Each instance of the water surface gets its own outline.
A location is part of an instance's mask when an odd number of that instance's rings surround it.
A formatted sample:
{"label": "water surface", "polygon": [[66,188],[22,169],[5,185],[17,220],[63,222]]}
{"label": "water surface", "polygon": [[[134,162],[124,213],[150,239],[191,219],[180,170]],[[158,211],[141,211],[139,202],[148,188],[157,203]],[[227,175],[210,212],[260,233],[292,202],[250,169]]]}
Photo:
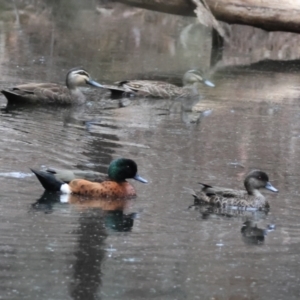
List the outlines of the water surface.
{"label": "water surface", "polygon": [[[125,107],[105,93],[94,89],[89,95],[87,104],[80,108],[38,107],[17,107],[6,109],[6,99],[0,95],[1,150],[0,173],[1,190],[0,213],[0,292],[1,299],[299,299],[299,283],[299,177],[300,115],[297,65],[293,64],[292,72],[285,64],[268,64],[261,68],[239,68],[218,70],[211,76],[217,88],[203,88],[201,102],[141,99],[127,99]],[[1,88],[28,81],[63,81],[67,70],[76,65],[84,65],[97,80],[107,82],[134,76],[139,78],[155,76],[178,81],[182,73],[191,67],[207,68],[208,42],[199,45],[183,39],[190,49],[185,49],[180,39],[183,28],[193,19],[117,7],[109,16],[98,15],[92,0],[83,8],[77,0],[68,15],[53,13],[61,10],[45,1],[43,6],[19,7],[19,24],[15,21],[16,11],[6,1],[6,18],[1,25]],[[105,172],[110,161],[118,157],[133,158],[138,163],[140,175],[148,179],[150,184],[133,183],[137,190],[138,198],[127,202],[117,211],[108,211],[99,204],[72,205],[59,203],[59,195],[46,194],[28,168],[54,167],[87,169]],[[265,192],[272,206],[269,213],[228,214],[224,215],[209,214],[203,209],[188,208],[194,201],[183,187],[196,188],[199,181],[231,187],[242,187],[245,174],[254,167],[268,172],[273,185],[281,192],[277,195]],[[242,236],[241,229],[246,219],[254,220],[259,228],[266,228],[269,223],[277,227],[260,241]],[[202,28],[203,41],[210,41],[210,34]],[[203,116],[204,109],[211,111]]]}

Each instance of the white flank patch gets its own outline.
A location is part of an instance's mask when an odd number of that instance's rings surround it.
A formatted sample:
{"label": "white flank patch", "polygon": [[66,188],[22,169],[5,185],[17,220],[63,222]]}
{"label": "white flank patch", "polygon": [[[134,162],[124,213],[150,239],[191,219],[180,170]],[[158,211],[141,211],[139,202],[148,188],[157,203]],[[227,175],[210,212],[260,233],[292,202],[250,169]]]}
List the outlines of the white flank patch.
{"label": "white flank patch", "polygon": [[62,185],[60,189],[61,192],[65,194],[70,194],[71,192],[69,185],[66,183]]}

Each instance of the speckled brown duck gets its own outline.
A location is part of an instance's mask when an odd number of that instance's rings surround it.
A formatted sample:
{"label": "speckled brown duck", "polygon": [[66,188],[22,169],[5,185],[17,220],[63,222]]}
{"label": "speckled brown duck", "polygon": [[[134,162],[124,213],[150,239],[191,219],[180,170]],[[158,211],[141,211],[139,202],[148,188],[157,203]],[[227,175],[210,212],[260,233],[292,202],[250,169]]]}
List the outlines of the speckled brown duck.
{"label": "speckled brown duck", "polygon": [[76,179],[72,180],[68,183],[58,179],[51,173],[43,171],[32,170],[46,191],[56,191],[65,194],[75,194],[89,197],[106,198],[117,199],[124,198],[128,198],[136,196],[135,188],[125,179],[134,179],[143,183],[147,183],[147,180],[138,175],[137,170],[137,165],[132,159],[121,158],[114,160],[110,163],[108,171],[108,179],[102,182],[94,182],[83,179]]}
{"label": "speckled brown duck", "polygon": [[212,87],[216,86],[212,82],[204,78],[203,73],[199,70],[188,70],[183,76],[183,88],[163,81],[143,80],[127,80],[116,82],[115,85],[102,85],[102,87],[108,89],[116,95],[118,93],[125,93],[144,96],[148,97],[159,98],[174,98],[182,96],[186,96],[190,94],[190,89],[185,88],[192,85],[198,83],[202,83],[208,86]]}
{"label": "speckled brown duck", "polygon": [[69,70],[66,76],[66,87],[60,84],[54,83],[30,83],[18,85],[8,89],[5,89],[1,91],[7,99],[9,104],[57,104],[64,105],[79,104],[83,104],[86,100],[84,95],[79,88],[80,86],[89,85],[97,87],[102,87],[100,84],[91,79],[90,74],[85,70],[81,68],[74,68]]}
{"label": "speckled brown duck", "polygon": [[279,192],[269,181],[269,177],[265,172],[258,170],[253,170],[248,173],[244,181],[244,185],[246,190],[238,190],[227,188],[212,186],[205,184],[200,183],[201,187],[199,191],[192,191],[191,193],[194,197],[196,203],[203,204],[209,204],[214,205],[218,207],[227,207],[245,209],[251,209],[256,210],[267,209],[269,208],[269,204],[264,195],[260,191],[260,189],[264,188],[269,190],[273,192]]}

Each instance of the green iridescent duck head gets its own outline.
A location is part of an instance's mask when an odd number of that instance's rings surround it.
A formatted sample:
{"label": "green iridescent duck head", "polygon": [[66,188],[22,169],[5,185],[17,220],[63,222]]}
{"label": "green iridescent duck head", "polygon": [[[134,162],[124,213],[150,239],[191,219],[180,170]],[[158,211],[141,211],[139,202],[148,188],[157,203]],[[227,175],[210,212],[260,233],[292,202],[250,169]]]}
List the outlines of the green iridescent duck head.
{"label": "green iridescent duck head", "polygon": [[143,183],[147,183],[148,181],[137,174],[137,165],[133,160],[124,158],[120,158],[115,160],[114,160],[110,163],[108,171],[108,175],[110,179],[119,182],[125,181],[127,179],[134,179]]}

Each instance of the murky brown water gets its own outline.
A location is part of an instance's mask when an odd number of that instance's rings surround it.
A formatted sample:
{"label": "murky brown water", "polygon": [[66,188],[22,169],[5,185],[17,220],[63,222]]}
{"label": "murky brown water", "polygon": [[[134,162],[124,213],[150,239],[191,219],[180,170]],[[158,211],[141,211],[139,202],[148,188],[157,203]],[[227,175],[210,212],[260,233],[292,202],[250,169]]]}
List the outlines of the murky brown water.
{"label": "murky brown water", "polygon": [[[131,99],[128,106],[120,108],[118,100],[112,100],[97,90],[85,106],[80,108],[20,107],[1,111],[0,118],[1,143],[0,178],[1,185],[0,218],[0,299],[295,299],[299,299],[300,241],[299,203],[300,111],[297,66],[280,63],[254,68],[228,69],[216,72],[212,78],[216,85],[215,89],[203,88],[204,98],[200,103],[173,102],[168,100]],[[2,14],[0,61],[1,71],[0,88],[27,81],[63,81],[67,69],[77,65],[84,65],[97,81],[112,81],[135,76],[160,76],[177,80],[186,69],[197,66],[207,67],[209,53],[204,51],[209,43],[195,44],[192,37],[186,37],[187,51],[178,38],[183,28],[193,20],[130,9],[118,8],[108,16],[95,13],[94,1],[86,1],[86,7],[81,7],[81,1],[73,1],[68,15],[45,1],[44,7],[39,1],[26,1],[40,6],[22,8],[24,1],[18,2],[20,24],[15,23],[15,12],[10,6],[10,1],[4,1]],[[150,181],[148,186],[134,182],[139,198],[127,202],[123,211],[108,212],[96,207],[58,204],[59,196],[47,195],[28,168],[47,166],[98,170],[104,172],[112,158],[123,157],[135,158],[139,167],[139,173]],[[193,202],[192,197],[185,193],[184,187],[196,188],[198,181],[240,187],[246,173],[253,168],[261,168],[268,173],[274,186],[281,192],[277,195],[268,194],[272,209],[267,215],[255,213],[236,216],[209,215],[198,209],[187,209]],[[275,223],[276,230],[268,234],[259,245],[240,233],[245,218],[256,220],[260,229]],[[210,41],[209,34],[202,30],[203,41]],[[0,106],[5,109],[6,99],[0,95]],[[198,111],[212,109],[211,113],[203,116]]]}

